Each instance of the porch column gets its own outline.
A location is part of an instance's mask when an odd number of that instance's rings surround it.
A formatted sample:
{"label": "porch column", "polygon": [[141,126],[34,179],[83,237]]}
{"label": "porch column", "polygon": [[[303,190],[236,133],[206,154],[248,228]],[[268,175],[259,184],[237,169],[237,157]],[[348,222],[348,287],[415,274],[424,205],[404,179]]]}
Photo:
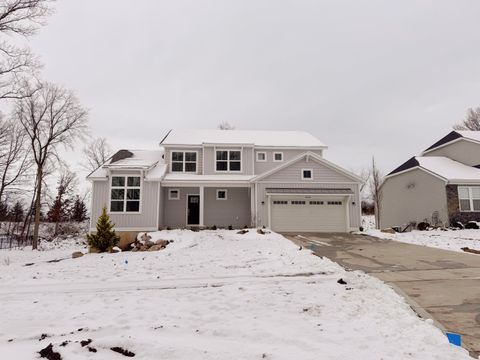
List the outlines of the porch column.
{"label": "porch column", "polygon": [[202,227],[204,226],[204,185],[200,185],[199,190],[199,207],[200,211],[199,222],[199,226]]}

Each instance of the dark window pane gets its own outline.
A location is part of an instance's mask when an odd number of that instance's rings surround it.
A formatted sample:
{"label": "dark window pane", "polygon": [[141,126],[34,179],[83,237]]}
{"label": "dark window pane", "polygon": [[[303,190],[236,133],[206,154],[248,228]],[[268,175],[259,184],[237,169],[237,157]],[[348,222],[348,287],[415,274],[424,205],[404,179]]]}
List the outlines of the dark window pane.
{"label": "dark window pane", "polygon": [[274,156],[276,161],[282,161],[283,157],[283,154],[281,153],[275,153],[275,155]]}
{"label": "dark window pane", "polygon": [[112,186],[125,186],[125,177],[119,177],[116,176],[112,177]]}
{"label": "dark window pane", "polygon": [[114,200],[122,200],[124,199],[125,191],[124,189],[112,189],[111,192],[111,199]]}
{"label": "dark window pane", "polygon": [[178,199],[179,197],[179,192],[176,190],[170,190],[170,198],[173,199]]}
{"label": "dark window pane", "polygon": [[241,154],[240,156],[241,152],[239,151],[230,151],[230,160],[240,160]]}
{"label": "dark window pane", "polygon": [[231,161],[230,164],[230,171],[240,171],[240,162],[238,161]]}
{"label": "dark window pane", "polygon": [[183,172],[183,163],[172,163],[172,171],[175,172]]}
{"label": "dark window pane", "polygon": [[194,162],[196,161],[196,155],[198,155],[194,152],[186,152],[185,155],[185,161],[189,161]]}
{"label": "dark window pane", "polygon": [[127,192],[127,200],[139,200],[140,198],[140,189],[128,189]]}
{"label": "dark window pane", "polygon": [[470,208],[470,200],[460,200],[460,207],[462,211],[468,211],[472,210]]}
{"label": "dark window pane", "polygon": [[127,182],[127,186],[132,187],[140,187],[140,177],[128,177]]}
{"label": "dark window pane", "polygon": [[216,159],[219,160],[227,160],[228,158],[228,152],[226,151],[217,151],[216,154]]}
{"label": "dark window pane", "polygon": [[185,163],[185,171],[188,172],[196,172],[196,163]]}
{"label": "dark window pane", "polygon": [[139,201],[127,201],[126,211],[129,212],[137,212],[139,211],[139,207],[140,203]]}
{"label": "dark window pane", "polygon": [[311,178],[312,176],[312,174],[310,170],[304,170],[303,173],[303,177],[306,178]]}
{"label": "dark window pane", "polygon": [[172,161],[183,161],[183,152],[172,152]]}
{"label": "dark window pane", "polygon": [[113,212],[123,212],[124,201],[111,201],[111,206],[110,211]]}
{"label": "dark window pane", "polygon": [[217,197],[219,198],[217,199],[226,199],[226,191],[218,191]]}
{"label": "dark window pane", "polygon": [[219,171],[227,171],[227,162],[225,161],[217,161],[216,166],[216,170]]}

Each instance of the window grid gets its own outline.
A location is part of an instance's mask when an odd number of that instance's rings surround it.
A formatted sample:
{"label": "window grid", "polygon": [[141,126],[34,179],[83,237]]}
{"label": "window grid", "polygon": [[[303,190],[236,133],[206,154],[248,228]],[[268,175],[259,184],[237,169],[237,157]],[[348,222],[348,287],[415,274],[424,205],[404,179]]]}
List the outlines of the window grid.
{"label": "window grid", "polygon": [[266,162],[267,160],[267,156],[266,152],[257,152],[256,155],[256,161],[259,162]]}
{"label": "window grid", "polygon": [[187,151],[172,151],[171,160],[171,172],[197,172],[197,152]]}
{"label": "window grid", "polygon": [[341,205],[343,204],[342,201],[328,201],[328,205]]}
{"label": "window grid", "polygon": [[284,200],[275,200],[274,199],[273,204],[280,205],[287,205],[288,203],[288,201]]}
{"label": "window grid", "polygon": [[121,213],[129,212],[130,213],[140,213],[141,185],[141,178],[137,176],[112,176],[111,180],[110,201],[110,212]]}
{"label": "window grid", "polygon": [[215,168],[216,172],[241,172],[241,150],[216,150],[216,163]]}
{"label": "window grid", "polygon": [[304,205],[307,203],[304,201],[293,200],[292,202],[291,200],[291,204],[294,205]]}
{"label": "window grid", "polygon": [[475,212],[480,211],[480,187],[471,187],[459,186],[458,189],[459,205],[460,211],[465,212]]}
{"label": "window grid", "polygon": [[322,201],[310,201],[309,204],[312,205],[322,205],[325,203]]}
{"label": "window grid", "polygon": [[219,200],[226,200],[228,199],[227,190],[223,189],[218,189],[216,192],[216,199]]}

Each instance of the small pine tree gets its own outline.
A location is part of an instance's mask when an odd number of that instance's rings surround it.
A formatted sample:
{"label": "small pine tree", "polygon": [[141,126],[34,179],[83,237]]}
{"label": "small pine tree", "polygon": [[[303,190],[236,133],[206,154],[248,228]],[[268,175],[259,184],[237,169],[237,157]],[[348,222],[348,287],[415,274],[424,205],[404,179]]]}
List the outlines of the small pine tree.
{"label": "small pine tree", "polygon": [[113,230],[114,226],[111,222],[109,217],[107,213],[106,207],[103,207],[102,213],[97,222],[96,227],[96,234],[87,234],[88,245],[97,249],[102,252],[109,250],[117,245],[120,239]]}
{"label": "small pine tree", "polygon": [[71,212],[71,220],[77,222],[82,222],[86,220],[87,218],[87,208],[83,200],[77,195],[74,202]]}
{"label": "small pine tree", "polygon": [[18,200],[10,211],[9,213],[9,217],[10,221],[12,221],[16,223],[24,220],[24,215],[25,217],[23,206]]}

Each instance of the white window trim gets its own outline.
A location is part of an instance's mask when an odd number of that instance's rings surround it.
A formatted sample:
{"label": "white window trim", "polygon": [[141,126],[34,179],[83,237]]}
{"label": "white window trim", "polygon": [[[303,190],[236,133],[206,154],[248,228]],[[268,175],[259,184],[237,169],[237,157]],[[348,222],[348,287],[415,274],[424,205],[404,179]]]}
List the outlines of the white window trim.
{"label": "white window trim", "polygon": [[[169,189],[168,192],[168,200],[180,200],[180,189]],[[173,197],[172,194],[173,191],[177,191],[177,197]]]}
{"label": "white window trim", "polygon": [[[143,203],[142,199],[143,195],[143,178],[141,174],[135,175],[137,174],[111,174],[109,180],[109,199],[107,209],[107,213],[110,214],[142,214],[142,207]],[[139,211],[126,211],[127,204],[127,189],[140,189],[139,206]],[[112,197],[111,199],[112,189],[124,189],[125,191],[123,200],[124,204],[123,211],[111,211],[111,207]],[[140,177],[140,186],[137,187],[127,186],[128,182],[128,177]],[[112,186],[113,177],[125,177],[125,186]],[[114,201],[122,201],[120,200],[113,200]]]}
{"label": "white window trim", "polygon": [[[227,189],[217,189],[216,192],[216,200],[222,201],[227,200],[228,200],[228,193]],[[219,198],[219,192],[221,192],[221,191],[225,192],[225,198]]]}
{"label": "white window trim", "polygon": [[[198,167],[199,163],[198,159],[199,154],[198,150],[171,150],[170,153],[170,173],[195,173],[194,174],[198,173]],[[183,171],[173,171],[173,154],[174,152],[178,152],[183,153],[182,170]],[[188,163],[194,163],[191,161],[186,161],[185,153],[195,153],[196,155],[196,159],[195,163],[196,165],[196,169],[194,172],[192,171],[185,171],[186,167],[185,164]],[[180,161],[175,161],[176,163],[180,163]]]}
{"label": "white window trim", "polygon": [[[473,198],[473,193],[472,189],[475,188],[480,188],[480,186],[458,186],[457,191],[459,208],[460,212],[467,212],[465,213],[472,212],[480,212],[480,210],[475,210],[473,201],[476,200],[480,200],[480,198]],[[461,205],[461,200],[469,200],[470,206],[470,210],[462,210]],[[463,198],[460,198],[460,188],[464,188],[468,190],[469,198],[467,199]]]}
{"label": "white window trim", "polygon": [[[256,161],[259,162],[267,162],[267,153],[262,151],[257,151],[256,154]],[[264,154],[264,158],[263,160],[259,159],[259,155],[261,154]]]}
{"label": "white window trim", "polygon": [[[243,165],[242,167],[243,157],[243,153],[242,149],[215,149],[214,153],[215,165],[214,163],[215,168],[214,169],[216,173],[236,173],[234,174],[242,173]],[[240,168],[237,172],[237,170],[229,170],[230,168],[230,152],[234,152],[232,151],[238,152],[236,151],[240,152],[240,161],[239,159],[240,164]],[[227,170],[217,170],[217,162],[220,161],[227,161]],[[227,160],[217,160],[217,156],[216,153],[219,152],[224,152],[222,151],[227,151]]]}
{"label": "white window trim", "polygon": [[[301,176],[302,180],[306,180],[311,181],[313,180],[313,169],[309,168],[305,169],[301,169]],[[311,177],[309,178],[305,178],[304,175],[304,171],[310,171],[311,175]]]}
{"label": "white window trim", "polygon": [[[276,162],[283,162],[284,160],[284,156],[283,152],[274,152],[273,155],[273,161]],[[275,157],[276,154],[281,154],[281,160],[276,160]]]}

